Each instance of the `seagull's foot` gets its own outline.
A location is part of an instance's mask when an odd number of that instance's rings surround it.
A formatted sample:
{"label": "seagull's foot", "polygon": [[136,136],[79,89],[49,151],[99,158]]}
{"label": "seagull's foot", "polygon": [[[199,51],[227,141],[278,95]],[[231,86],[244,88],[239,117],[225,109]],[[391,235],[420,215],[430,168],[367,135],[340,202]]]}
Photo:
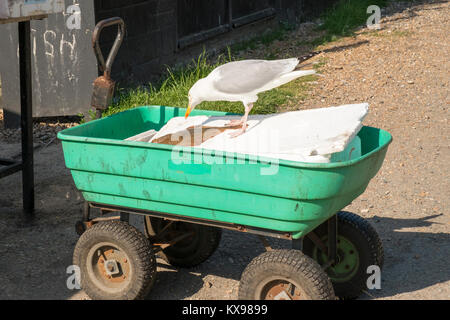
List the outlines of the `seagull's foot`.
{"label": "seagull's foot", "polygon": [[248,126],[247,124],[246,124],[242,126],[242,128],[231,133],[229,133],[229,135],[231,138],[235,138],[243,134],[246,130]]}
{"label": "seagull's foot", "polygon": [[241,119],[237,120],[229,120],[231,121],[224,126],[226,127],[234,127],[241,126],[243,124],[243,120]]}

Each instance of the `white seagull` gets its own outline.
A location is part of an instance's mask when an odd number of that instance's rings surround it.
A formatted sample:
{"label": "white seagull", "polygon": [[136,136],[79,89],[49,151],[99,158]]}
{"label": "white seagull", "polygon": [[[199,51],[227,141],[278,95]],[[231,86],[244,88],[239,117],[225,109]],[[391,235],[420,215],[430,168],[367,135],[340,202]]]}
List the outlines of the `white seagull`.
{"label": "white seagull", "polygon": [[204,101],[241,101],[245,107],[245,113],[241,120],[231,121],[227,126],[242,126],[240,130],[232,134],[233,138],[245,132],[247,125],[247,118],[254,104],[258,99],[258,94],[262,92],[270,90],[285,84],[297,78],[308,75],[314,74],[315,70],[295,70],[299,63],[298,58],[289,58],[291,59],[271,60],[244,60],[227,63],[216,68],[206,77],[197,81],[192,87],[189,92],[189,105],[185,115],[185,119],[197,105]]}

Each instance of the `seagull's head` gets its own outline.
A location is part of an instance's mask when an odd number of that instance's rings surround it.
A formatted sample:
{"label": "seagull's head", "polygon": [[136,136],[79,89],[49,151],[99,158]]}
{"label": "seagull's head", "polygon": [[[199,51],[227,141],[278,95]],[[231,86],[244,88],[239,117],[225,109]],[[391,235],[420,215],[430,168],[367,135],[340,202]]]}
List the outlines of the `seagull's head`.
{"label": "seagull's head", "polygon": [[186,119],[192,111],[193,110],[194,110],[196,106],[205,100],[203,96],[204,92],[205,92],[204,83],[204,79],[200,79],[193,85],[189,91],[188,97],[189,99],[189,104],[185,116]]}

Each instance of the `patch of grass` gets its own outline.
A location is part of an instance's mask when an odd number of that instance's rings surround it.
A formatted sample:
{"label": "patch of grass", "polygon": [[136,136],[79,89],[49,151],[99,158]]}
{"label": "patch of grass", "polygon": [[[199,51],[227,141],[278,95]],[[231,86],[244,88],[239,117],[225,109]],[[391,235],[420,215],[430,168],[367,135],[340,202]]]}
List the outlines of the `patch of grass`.
{"label": "patch of grass", "polygon": [[321,28],[327,31],[327,35],[343,36],[350,35],[355,28],[364,24],[369,16],[367,13],[367,8],[371,5],[376,5],[380,7],[386,6],[387,2],[386,0],[341,0],[324,13],[324,22]]}
{"label": "patch of grass", "polygon": [[390,33],[387,34],[390,35],[394,37],[406,37],[412,35],[412,33],[411,31],[403,30],[396,30]]}
{"label": "patch of grass", "polygon": [[407,30],[395,30],[391,32],[372,32],[367,34],[372,35],[376,37],[406,37],[412,35],[412,32]]}
{"label": "patch of grass", "polygon": [[320,73],[323,67],[327,64],[329,59],[325,57],[320,57],[317,62],[318,63],[314,64],[314,70],[316,70],[316,72]]}
{"label": "patch of grass", "polygon": [[319,46],[337,40],[343,37],[352,35],[356,28],[365,24],[370,15],[367,12],[367,8],[371,5],[376,5],[381,8],[386,6],[388,2],[387,0],[340,0],[333,6],[330,9],[326,10],[322,16],[323,24],[317,29],[324,31],[325,34],[309,42],[312,46]]}

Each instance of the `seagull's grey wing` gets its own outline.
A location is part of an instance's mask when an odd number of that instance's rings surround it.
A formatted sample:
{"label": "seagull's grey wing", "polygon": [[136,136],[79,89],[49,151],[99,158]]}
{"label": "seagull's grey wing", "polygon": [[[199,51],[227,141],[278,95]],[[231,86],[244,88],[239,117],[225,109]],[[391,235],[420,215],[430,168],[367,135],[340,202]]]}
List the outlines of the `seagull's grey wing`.
{"label": "seagull's grey wing", "polygon": [[242,94],[256,91],[282,75],[293,71],[298,64],[298,59],[292,58],[293,59],[274,60],[270,61],[264,60],[245,60],[227,63],[217,68],[213,71],[213,86],[218,91],[230,94]]}

